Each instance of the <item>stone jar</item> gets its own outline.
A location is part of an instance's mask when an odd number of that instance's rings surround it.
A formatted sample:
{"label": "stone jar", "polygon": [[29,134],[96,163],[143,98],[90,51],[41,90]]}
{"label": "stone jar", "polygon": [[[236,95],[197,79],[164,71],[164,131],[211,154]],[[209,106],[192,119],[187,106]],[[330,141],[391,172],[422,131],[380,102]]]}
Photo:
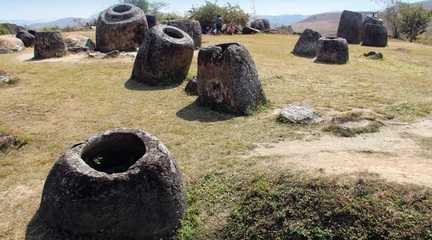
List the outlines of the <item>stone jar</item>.
{"label": "stone jar", "polygon": [[337,35],[338,37],[346,39],[349,44],[360,44],[362,39],[363,21],[363,17],[361,13],[349,11],[343,11],[340,20]]}
{"label": "stone jar", "polygon": [[184,31],[185,32],[194,40],[195,48],[198,49],[201,47],[202,43],[202,30],[201,25],[199,21],[186,19],[184,20],[175,20],[164,22],[168,25],[176,27]]}
{"label": "stone jar", "polygon": [[318,42],[321,37],[321,34],[317,32],[310,29],[306,29],[301,35],[292,53],[297,56],[304,57],[312,58],[316,57],[317,54]]}
{"label": "stone jar", "polygon": [[251,115],[261,106],[267,102],[258,74],[255,64],[248,50],[242,45],[238,43],[228,43],[202,48],[199,53],[198,60],[198,74],[197,78],[198,88],[198,104],[209,107],[215,110],[227,112],[242,115]]}
{"label": "stone jar", "polygon": [[145,40],[140,48],[137,56],[135,62],[131,78],[136,81],[149,85],[171,85],[180,84],[186,79],[192,62],[194,51],[194,42],[188,34],[181,30],[175,27],[160,24],[153,27],[145,34]]}
{"label": "stone jar", "polygon": [[66,47],[63,36],[60,32],[38,32],[36,35],[34,51],[34,59],[45,59],[50,58],[61,57],[65,56],[67,52]]}
{"label": "stone jar", "polygon": [[148,29],[147,19],[144,12],[141,9],[130,4],[119,4],[111,7],[101,13],[97,21],[96,28],[96,46],[98,51],[105,52],[110,52],[115,50],[122,51],[136,51],[137,49],[142,43],[144,39],[144,34]]}
{"label": "stone jar", "polygon": [[52,228],[77,236],[86,236],[92,239],[106,239],[110,240],[119,239],[167,239],[175,235],[176,230],[185,211],[185,202],[181,174],[174,159],[168,150],[157,138],[139,129],[115,129],[92,137],[87,140],[68,149],[59,159],[50,171],[45,183],[39,213],[40,218]]}
{"label": "stone jar", "polygon": [[349,59],[349,49],[347,41],[345,39],[341,38],[324,37],[319,40],[318,47],[317,57],[316,62],[322,63],[337,64],[346,64]]}

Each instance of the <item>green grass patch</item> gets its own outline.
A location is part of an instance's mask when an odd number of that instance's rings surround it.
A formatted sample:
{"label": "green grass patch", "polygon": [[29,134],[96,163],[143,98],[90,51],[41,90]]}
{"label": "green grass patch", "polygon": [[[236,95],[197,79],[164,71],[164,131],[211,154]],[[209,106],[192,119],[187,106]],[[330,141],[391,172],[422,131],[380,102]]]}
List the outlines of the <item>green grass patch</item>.
{"label": "green grass patch", "polygon": [[287,174],[273,178],[263,176],[254,179],[245,192],[242,192],[242,199],[233,211],[221,233],[220,239],[339,239],[432,239],[432,193],[428,191],[384,183],[378,180],[367,180],[363,179],[341,182],[328,178],[310,178]]}

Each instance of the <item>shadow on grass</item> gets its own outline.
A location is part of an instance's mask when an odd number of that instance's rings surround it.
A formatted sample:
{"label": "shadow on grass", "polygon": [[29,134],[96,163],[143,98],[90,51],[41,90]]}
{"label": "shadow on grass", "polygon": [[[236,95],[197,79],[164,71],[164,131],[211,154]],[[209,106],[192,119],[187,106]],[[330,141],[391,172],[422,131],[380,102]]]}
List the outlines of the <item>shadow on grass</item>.
{"label": "shadow on grass", "polygon": [[126,89],[134,91],[156,91],[172,89],[177,87],[181,85],[181,84],[166,85],[154,86],[147,85],[136,81],[133,79],[131,78],[127,80],[124,85]]}
{"label": "shadow on grass", "polygon": [[196,101],[192,103],[179,111],[178,111],[176,115],[180,118],[181,118],[187,121],[211,122],[216,122],[229,120],[234,118],[238,116],[229,114],[224,113],[220,113],[212,110],[210,108],[204,107],[199,106]]}

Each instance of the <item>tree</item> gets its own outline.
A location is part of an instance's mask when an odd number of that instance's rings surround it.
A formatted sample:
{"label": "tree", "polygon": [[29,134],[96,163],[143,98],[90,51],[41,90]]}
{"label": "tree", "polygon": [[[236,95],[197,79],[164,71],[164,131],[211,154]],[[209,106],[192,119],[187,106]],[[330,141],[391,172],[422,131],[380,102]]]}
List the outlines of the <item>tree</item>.
{"label": "tree", "polygon": [[401,21],[399,11],[400,13],[400,4],[402,4],[398,1],[391,1],[391,5],[386,8],[383,12],[383,17],[387,24],[390,28],[392,33],[392,36],[397,39],[401,38],[400,37],[400,27]]}
{"label": "tree", "polygon": [[122,0],[119,2],[131,4],[136,6],[140,8],[146,13],[156,15],[160,14],[160,10],[167,6],[167,3],[162,1],[158,1],[140,0]]}
{"label": "tree", "polygon": [[427,10],[420,4],[414,4],[400,3],[400,29],[401,33],[407,37],[410,42],[416,41],[418,36],[426,32],[429,23],[431,19],[431,12]]}
{"label": "tree", "polygon": [[249,19],[249,15],[245,12],[237,5],[232,5],[228,3],[224,6],[221,6],[215,3],[209,2],[207,0],[205,4],[197,8],[192,8],[189,12],[188,17],[199,21],[203,29],[206,29],[207,27],[211,27],[216,16],[221,15],[224,19],[227,24],[232,22],[238,25],[245,26]]}
{"label": "tree", "polygon": [[393,37],[394,38],[399,39],[400,37],[400,18],[399,9],[401,1],[402,0],[371,0],[374,2],[382,6],[384,9],[379,15],[383,18]]}

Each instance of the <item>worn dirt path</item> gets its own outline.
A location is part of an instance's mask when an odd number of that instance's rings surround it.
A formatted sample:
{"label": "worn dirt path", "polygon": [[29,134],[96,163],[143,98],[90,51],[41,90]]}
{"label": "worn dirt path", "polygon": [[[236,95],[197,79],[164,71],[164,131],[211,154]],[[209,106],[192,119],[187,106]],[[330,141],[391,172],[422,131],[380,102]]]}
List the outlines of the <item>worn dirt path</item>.
{"label": "worn dirt path", "polygon": [[259,163],[265,165],[277,166],[281,168],[292,168],[304,170],[319,170],[327,174],[349,174],[366,173],[377,174],[381,177],[390,181],[413,184],[432,187],[432,119],[426,119],[413,124],[402,125],[398,124],[388,124],[378,133],[362,135],[354,138],[343,138],[330,135],[323,135],[317,139],[288,141],[272,144],[261,144],[253,151],[252,156],[278,156],[269,161]]}

